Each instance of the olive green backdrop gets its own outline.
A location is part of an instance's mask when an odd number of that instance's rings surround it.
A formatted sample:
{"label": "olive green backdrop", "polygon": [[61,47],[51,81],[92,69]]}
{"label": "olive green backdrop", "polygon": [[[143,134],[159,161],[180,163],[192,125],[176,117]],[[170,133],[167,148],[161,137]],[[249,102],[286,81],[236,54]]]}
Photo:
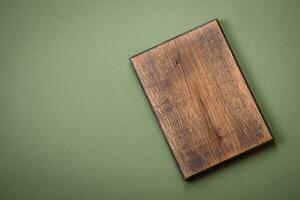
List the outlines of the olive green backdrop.
{"label": "olive green backdrop", "polygon": [[[134,1],[69,1],[65,0],[49,1],[0,1],[0,200],[11,200],[144,199],[216,199],[229,200],[236,199],[275,200],[300,198],[300,136],[299,132],[300,94],[300,38],[300,1]],[[146,99],[127,58],[167,39],[215,18],[219,18],[235,54],[276,139],[276,144],[251,153],[199,177],[192,182],[183,181]]]}

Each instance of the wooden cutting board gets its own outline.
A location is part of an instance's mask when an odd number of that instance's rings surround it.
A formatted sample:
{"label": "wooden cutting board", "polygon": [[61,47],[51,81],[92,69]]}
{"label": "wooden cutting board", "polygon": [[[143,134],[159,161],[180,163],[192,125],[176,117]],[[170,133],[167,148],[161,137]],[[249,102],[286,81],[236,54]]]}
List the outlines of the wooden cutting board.
{"label": "wooden cutting board", "polygon": [[216,165],[273,139],[271,134],[264,120],[232,52],[217,19],[216,19],[140,53],[130,58],[136,73],[160,125],[168,144],[185,180]]}

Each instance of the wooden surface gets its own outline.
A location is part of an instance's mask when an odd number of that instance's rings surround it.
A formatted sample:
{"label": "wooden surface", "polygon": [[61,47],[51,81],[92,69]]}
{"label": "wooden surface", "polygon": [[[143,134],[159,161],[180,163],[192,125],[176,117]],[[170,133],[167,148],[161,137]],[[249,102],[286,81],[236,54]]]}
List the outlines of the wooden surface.
{"label": "wooden surface", "polygon": [[139,80],[160,124],[161,128],[185,180],[211,167],[251,149],[259,145],[272,140],[272,136],[259,110],[236,61],[217,20],[213,20],[186,33],[180,35],[130,58]]}

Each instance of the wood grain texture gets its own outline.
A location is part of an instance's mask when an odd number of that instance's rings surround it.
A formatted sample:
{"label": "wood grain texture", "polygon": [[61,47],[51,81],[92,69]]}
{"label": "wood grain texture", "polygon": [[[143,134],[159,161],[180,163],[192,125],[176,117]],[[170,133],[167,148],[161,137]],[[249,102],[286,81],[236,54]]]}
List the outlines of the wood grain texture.
{"label": "wood grain texture", "polygon": [[214,20],[151,48],[130,58],[139,80],[160,124],[161,128],[183,176],[185,180],[216,165],[273,139],[271,134],[258,108],[241,71],[222,31],[218,20]]}

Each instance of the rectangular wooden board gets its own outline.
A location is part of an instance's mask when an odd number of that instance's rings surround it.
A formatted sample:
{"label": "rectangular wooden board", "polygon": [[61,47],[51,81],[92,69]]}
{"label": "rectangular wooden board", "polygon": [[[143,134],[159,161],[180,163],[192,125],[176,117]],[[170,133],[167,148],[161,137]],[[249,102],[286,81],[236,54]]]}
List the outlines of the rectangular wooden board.
{"label": "rectangular wooden board", "polygon": [[174,157],[185,180],[216,165],[273,139],[271,134],[255,101],[217,19],[216,19],[173,38],[130,58],[139,80],[155,114]]}

